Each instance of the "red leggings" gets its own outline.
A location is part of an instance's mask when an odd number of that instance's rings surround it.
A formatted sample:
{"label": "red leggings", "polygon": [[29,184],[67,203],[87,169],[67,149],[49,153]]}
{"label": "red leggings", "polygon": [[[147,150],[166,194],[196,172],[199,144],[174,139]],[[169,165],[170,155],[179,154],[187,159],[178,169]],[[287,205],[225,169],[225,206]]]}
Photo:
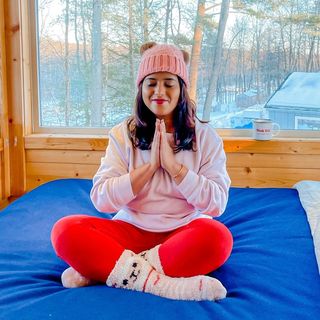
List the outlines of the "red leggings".
{"label": "red leggings", "polygon": [[233,240],[231,233],[222,223],[211,219],[197,219],[186,225],[172,231],[156,233],[146,231],[120,220],[111,220],[81,215],[63,217],[53,227],[51,238],[56,254],[81,274],[93,280],[105,282],[122,252],[126,249],[139,253],[160,244],[159,255],[164,272],[171,277],[187,277],[206,274],[220,267],[228,258],[232,250]]}

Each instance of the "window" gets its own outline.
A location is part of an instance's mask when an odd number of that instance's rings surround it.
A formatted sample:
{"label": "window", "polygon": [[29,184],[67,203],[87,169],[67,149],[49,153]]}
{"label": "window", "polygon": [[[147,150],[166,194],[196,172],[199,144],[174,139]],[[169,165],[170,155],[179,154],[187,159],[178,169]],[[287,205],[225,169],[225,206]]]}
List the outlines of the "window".
{"label": "window", "polygon": [[[262,117],[278,122],[282,130],[319,130],[317,118],[320,108],[320,4],[319,0],[255,1],[234,1],[222,0],[219,4],[215,1],[161,0],[117,0],[39,0],[35,2],[37,56],[38,94],[35,113],[35,131],[69,128],[103,128],[115,125],[130,114],[136,90],[135,81],[140,45],[147,41],[153,41],[174,43],[190,52],[191,60],[189,72],[191,81],[190,95],[197,101],[199,118],[210,119],[213,126],[219,128],[250,129],[252,119]],[[303,110],[297,112],[297,107],[289,104],[297,97],[304,95],[307,89],[311,91],[303,100]],[[301,86],[302,77],[305,81]]]}
{"label": "window", "polygon": [[320,130],[320,117],[316,118],[317,117],[301,117],[297,116],[296,118],[295,116],[295,129],[306,130]]}

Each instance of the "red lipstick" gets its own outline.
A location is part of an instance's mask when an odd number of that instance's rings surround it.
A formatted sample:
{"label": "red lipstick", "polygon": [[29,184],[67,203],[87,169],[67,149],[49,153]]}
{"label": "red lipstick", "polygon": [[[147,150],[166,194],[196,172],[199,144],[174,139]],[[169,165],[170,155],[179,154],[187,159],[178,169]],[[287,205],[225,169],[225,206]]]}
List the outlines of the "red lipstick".
{"label": "red lipstick", "polygon": [[162,104],[166,102],[166,100],[164,99],[152,99],[152,102],[155,102],[157,104]]}

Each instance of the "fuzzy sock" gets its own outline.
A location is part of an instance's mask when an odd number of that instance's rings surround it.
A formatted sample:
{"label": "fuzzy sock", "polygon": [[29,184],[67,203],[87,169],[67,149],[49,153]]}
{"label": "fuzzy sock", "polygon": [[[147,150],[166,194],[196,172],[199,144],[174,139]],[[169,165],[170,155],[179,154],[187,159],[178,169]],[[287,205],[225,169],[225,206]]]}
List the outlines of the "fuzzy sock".
{"label": "fuzzy sock", "polygon": [[159,249],[160,245],[158,245],[150,249],[139,253],[139,257],[140,256],[144,259],[158,272],[162,274],[165,274],[163,269],[162,266],[159,255]]}
{"label": "fuzzy sock", "polygon": [[61,278],[62,283],[65,288],[74,288],[88,286],[95,284],[96,284],[96,282],[81,275],[81,274],[71,267],[69,267],[62,273]]}
{"label": "fuzzy sock", "polygon": [[145,292],[171,299],[186,300],[194,300],[198,301],[203,300],[210,300],[212,301],[222,299],[226,297],[226,290],[219,280],[206,276],[198,276],[187,278],[172,278],[158,272],[144,259],[140,256],[135,254],[131,251],[125,250],[117,261],[115,266],[106,281],[107,286]]}

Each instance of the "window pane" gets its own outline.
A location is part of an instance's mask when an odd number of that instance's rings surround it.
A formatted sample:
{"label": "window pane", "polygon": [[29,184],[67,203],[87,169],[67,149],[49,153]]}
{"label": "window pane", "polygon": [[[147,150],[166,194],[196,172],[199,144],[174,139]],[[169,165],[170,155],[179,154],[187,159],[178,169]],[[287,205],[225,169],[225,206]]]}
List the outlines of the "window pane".
{"label": "window pane", "polygon": [[191,83],[190,96],[197,101],[199,118],[209,119],[216,128],[250,128],[252,118],[269,118],[280,124],[281,129],[319,130],[320,116],[320,4],[318,0],[255,1],[241,0],[233,1],[223,0],[220,6],[215,1],[161,0],[117,0],[37,0],[38,38],[39,92],[40,99],[39,118],[40,127],[111,127],[130,115],[136,92],[135,78],[139,59],[139,49],[142,42],[151,41],[174,43],[187,50],[191,54],[190,73]]}

